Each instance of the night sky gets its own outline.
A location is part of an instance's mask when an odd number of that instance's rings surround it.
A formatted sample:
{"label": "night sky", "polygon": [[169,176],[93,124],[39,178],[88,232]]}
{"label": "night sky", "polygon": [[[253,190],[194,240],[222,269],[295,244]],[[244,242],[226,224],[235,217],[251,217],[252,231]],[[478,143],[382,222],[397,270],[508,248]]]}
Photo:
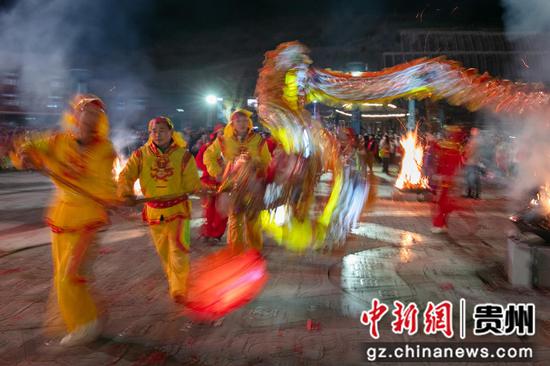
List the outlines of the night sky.
{"label": "night sky", "polygon": [[[230,2],[202,1],[184,2],[177,0],[158,1],[147,15],[142,30],[142,43],[148,50],[156,69],[167,70],[178,68],[184,69],[184,82],[177,87],[187,96],[198,100],[206,91],[224,89],[223,93],[240,93],[239,88],[251,90],[265,51],[272,49],[281,42],[298,39],[312,48],[312,55],[318,66],[337,68],[341,65],[324,63],[315,53],[315,48],[348,45],[351,50],[359,39],[368,39],[380,31],[380,27],[399,28],[502,29],[502,9],[498,0],[464,0],[414,1],[392,0],[379,1],[365,0],[339,1],[330,0],[272,1],[252,1]],[[246,66],[246,71],[232,69],[229,65],[233,62]],[[365,45],[373,48],[377,45]]]}
{"label": "night sky", "polygon": [[[336,47],[347,50],[361,49],[359,53],[342,56],[342,62],[357,61],[349,58],[379,54],[384,46],[395,41],[386,39],[391,32],[409,28],[478,29],[502,30],[502,11],[499,0],[440,0],[436,1],[368,0],[229,1],[141,0],[101,0],[76,2],[72,0],[50,0],[61,9],[50,10],[48,17],[39,15],[45,2],[37,0],[0,0],[0,15],[9,13],[23,2],[36,4],[36,10],[32,7],[27,12],[36,12],[33,20],[24,19],[15,23],[50,22],[56,33],[52,47],[67,51],[69,67],[90,69],[97,80],[108,80],[97,92],[102,95],[121,93],[123,81],[127,90],[141,90],[166,104],[182,106],[192,114],[193,109],[203,108],[205,94],[214,91],[230,98],[243,98],[252,94],[258,69],[261,65],[264,53],[283,41],[300,40],[312,49],[312,57],[318,66],[339,68],[331,59],[324,60],[316,54],[316,50]],[[65,35],[70,33],[72,41],[63,46]],[[34,36],[40,43],[39,34]],[[7,29],[7,33],[18,31]],[[374,68],[381,67],[374,62]]]}
{"label": "night sky", "polygon": [[[278,0],[256,1],[213,1],[205,0],[195,1],[173,0],[118,0],[113,2],[97,1],[92,2],[105,9],[101,27],[106,29],[97,40],[97,48],[104,47],[100,56],[105,56],[106,50],[116,54],[119,49],[123,54],[136,49],[143,50],[154,59],[157,68],[173,67],[172,62],[185,62],[195,45],[196,40],[230,40],[241,33],[252,34],[255,52],[256,47],[266,50],[283,40],[298,39],[315,46],[331,46],[370,30],[374,31],[379,24],[390,21],[400,24],[402,28],[435,27],[471,29],[502,29],[502,10],[499,0],[436,0],[432,1],[396,0],[311,0],[289,1]],[[218,49],[218,58],[229,60],[240,56],[231,50]],[[186,50],[177,60],[163,61],[164,56],[170,57],[172,47]],[[18,0],[0,0],[0,11],[8,11],[17,4]],[[354,19],[366,19],[361,25],[349,28]],[[88,13],[85,9],[78,17],[86,18]],[[77,27],[79,20],[67,19]],[[243,42],[242,49],[252,46]],[[97,16],[98,12],[94,11],[91,16]],[[88,43],[94,47],[94,41]],[[204,49],[203,43],[199,48]]]}
{"label": "night sky", "polygon": [[[355,0],[339,1],[335,0],[267,1],[195,1],[165,0],[156,2],[149,13],[144,14],[144,21],[142,30],[143,43],[147,48],[159,43],[170,44],[183,41],[192,43],[194,38],[202,39],[212,37],[231,40],[232,35],[240,31],[254,33],[254,43],[266,50],[273,47],[285,37],[289,39],[299,39],[310,45],[327,46],[339,44],[354,36],[370,30],[375,31],[377,25],[386,22],[400,23],[403,28],[434,27],[472,29],[502,29],[502,10],[499,0],[439,0],[435,1],[391,0]],[[359,25],[349,28],[355,19],[367,19]],[[230,54],[221,54],[223,58],[233,56]],[[312,32],[317,27],[319,32]]]}
{"label": "night sky", "polygon": [[351,0],[343,1],[327,0],[275,1],[196,1],[164,0],[155,3],[152,18],[161,21],[149,27],[149,35],[155,37],[163,37],[182,32],[196,32],[221,29],[230,26],[246,27],[246,23],[254,23],[276,19],[280,21],[279,26],[284,27],[284,18],[288,17],[316,15],[325,19],[344,18],[349,15],[370,15],[381,20],[393,17],[397,17],[418,23],[419,26],[433,25],[471,27],[501,27],[502,9],[498,0],[440,0],[436,1],[390,0]]}

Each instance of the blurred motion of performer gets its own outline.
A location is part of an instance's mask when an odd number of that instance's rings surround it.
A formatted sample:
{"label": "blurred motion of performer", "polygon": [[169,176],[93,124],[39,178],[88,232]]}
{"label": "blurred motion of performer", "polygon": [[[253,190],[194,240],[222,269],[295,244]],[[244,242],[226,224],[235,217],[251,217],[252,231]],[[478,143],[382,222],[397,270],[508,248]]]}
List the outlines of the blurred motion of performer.
{"label": "blurred motion of performer", "polygon": [[273,158],[275,150],[277,148],[278,144],[269,131],[266,131],[261,134],[264,139],[270,153]]}
{"label": "blurred motion of performer", "polygon": [[100,228],[109,222],[106,207],[117,203],[116,188],[112,174],[113,162],[116,155],[108,136],[109,126],[104,104],[98,97],[91,95],[78,95],[73,101],[72,110],[66,113],[63,121],[67,131],[51,134],[45,134],[38,138],[31,138],[21,143],[15,143],[15,152],[12,156],[15,166],[19,168],[34,168],[43,170],[51,177],[56,186],[56,193],[45,219],[52,232],[52,256],[54,267],[54,283],[57,294],[58,305],[68,333],[61,341],[61,345],[70,346],[87,343],[94,340],[101,333],[101,327],[98,317],[98,311],[87,286],[87,281],[82,270],[90,265],[89,251]]}
{"label": "blurred motion of performer", "polygon": [[208,174],[207,168],[204,162],[204,154],[207,148],[218,138],[223,135],[224,125],[219,124],[215,126],[213,133],[210,136],[210,142],[202,145],[195,159],[198,168],[202,171],[202,175],[200,179],[203,185],[209,192],[207,196],[203,199],[204,217],[206,218],[206,222],[201,226],[201,236],[208,240],[212,240],[219,241],[225,232],[228,220],[226,216],[219,213],[216,207],[216,203],[218,195],[217,192],[220,182],[216,180],[216,178]]}
{"label": "blurred motion of performer", "polygon": [[435,192],[437,188],[437,183],[435,177],[437,167],[436,166],[436,162],[437,140],[433,134],[427,133],[425,143],[425,148],[423,158],[423,166],[422,164],[423,175],[427,177],[429,182],[430,189]]}
{"label": "blurred motion of performer", "polygon": [[365,141],[366,158],[366,162],[368,169],[369,174],[374,174],[373,167],[376,155],[378,151],[378,147],[377,142],[373,134],[369,134]]}
{"label": "blurred motion of performer", "polygon": [[456,174],[460,166],[462,159],[462,132],[460,128],[455,126],[450,126],[446,128],[446,134],[445,138],[437,143],[435,150],[437,162],[436,165],[436,173],[439,178],[435,200],[435,206],[432,230],[433,233],[443,233],[447,231],[447,222],[449,214],[458,208],[452,197],[452,191],[454,187]]}
{"label": "blurred motion of performer", "polygon": [[481,192],[481,177],[484,170],[484,167],[481,160],[480,151],[481,147],[480,142],[479,130],[475,127],[470,130],[470,138],[465,149],[465,164],[466,178],[467,192],[466,196],[469,198],[479,199]]}
{"label": "blurred motion of performer", "polygon": [[187,195],[199,190],[201,186],[196,165],[191,153],[187,151],[185,142],[180,134],[174,131],[173,121],[166,117],[158,117],[151,120],[148,125],[149,137],[148,142],[133,153],[119,176],[118,191],[119,196],[131,203],[134,199],[133,185],[139,179],[142,192],[147,201],[143,209],[143,219],[149,226],[154,243],[168,281],[170,296],[177,302],[183,302],[185,298],[189,268],[190,227],[191,205]]}
{"label": "blurred motion of performer", "polygon": [[366,162],[366,154],[365,145],[362,135],[358,136],[352,128],[344,128],[339,132],[338,137],[340,144],[340,156],[344,164],[344,165],[353,167],[355,169],[364,169]]}
{"label": "blurred motion of performer", "polygon": [[379,149],[379,156],[382,160],[383,168],[383,173],[387,174],[388,175],[390,174],[389,170],[390,158],[390,151],[391,149],[390,138],[386,133],[380,142]]}
{"label": "blurred motion of performer", "polygon": [[[239,109],[232,113],[229,122],[224,129],[224,134],[213,142],[206,150],[204,156],[204,162],[210,175],[217,178],[217,181],[222,181],[222,175],[226,167],[240,158],[248,159],[255,163],[264,175],[271,160],[271,156],[264,139],[252,130],[253,124],[251,118],[251,112],[243,109]],[[250,248],[262,249],[263,245],[259,216],[256,210],[237,210],[234,206],[229,213],[227,244],[237,253]]]}

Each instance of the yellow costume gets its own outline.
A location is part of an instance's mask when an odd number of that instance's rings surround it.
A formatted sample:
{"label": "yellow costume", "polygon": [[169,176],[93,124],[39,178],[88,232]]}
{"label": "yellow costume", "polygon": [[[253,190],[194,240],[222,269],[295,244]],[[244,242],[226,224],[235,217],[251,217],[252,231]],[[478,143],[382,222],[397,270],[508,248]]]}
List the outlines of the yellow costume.
{"label": "yellow costume", "polygon": [[[263,138],[252,130],[252,121],[250,118],[250,112],[243,110],[236,110],[232,116],[237,113],[243,114],[247,116],[249,121],[248,125],[249,129],[248,134],[242,141],[238,138],[232,124],[231,119],[224,129],[224,135],[216,139],[205,152],[204,157],[204,162],[210,175],[217,178],[224,170],[226,165],[232,162],[242,154],[245,154],[259,165],[261,169],[266,170],[271,160],[271,156]],[[246,212],[230,212],[228,222],[228,234],[227,243],[234,250],[238,252],[248,248],[262,249],[263,245],[261,231],[261,223],[257,214],[252,215]]]}
{"label": "yellow costume", "polygon": [[[112,175],[112,170],[115,153],[111,143],[108,139],[108,122],[99,98],[85,96],[81,98],[73,113],[65,115],[65,122],[77,123],[76,113],[90,103],[95,104],[100,111],[99,122],[93,143],[81,146],[71,132],[65,132],[40,136],[16,144],[16,154],[27,154],[36,168],[42,169],[49,174],[56,186],[56,194],[45,218],[52,231],[52,256],[54,267],[54,282],[61,314],[70,333],[81,327],[93,323],[97,318],[97,310],[87,287],[86,281],[79,272],[83,266],[87,250],[92,243],[99,228],[109,222],[106,206],[117,203],[116,188]],[[15,153],[12,158],[16,167],[21,168],[21,162]]]}
{"label": "yellow costume", "polygon": [[185,148],[184,141],[178,138],[174,131],[172,143],[165,152],[161,151],[151,140],[133,153],[119,177],[119,196],[126,197],[133,196],[133,184],[138,178],[145,199],[156,198],[147,202],[143,210],[143,220],[149,224],[151,234],[165,273],[168,280],[170,296],[177,300],[185,295],[187,278],[189,270],[190,227],[191,207],[187,194],[197,191],[202,188],[194,158]]}

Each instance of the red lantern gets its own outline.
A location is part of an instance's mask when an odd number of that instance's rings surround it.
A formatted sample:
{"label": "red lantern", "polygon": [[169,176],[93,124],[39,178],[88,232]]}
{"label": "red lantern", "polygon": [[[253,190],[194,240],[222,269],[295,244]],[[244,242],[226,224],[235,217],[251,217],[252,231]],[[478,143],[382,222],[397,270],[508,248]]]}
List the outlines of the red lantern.
{"label": "red lantern", "polygon": [[187,315],[193,318],[203,320],[216,320],[253,300],[260,292],[267,280],[266,261],[257,250],[251,249],[239,255],[228,249],[223,249],[199,260],[195,265],[189,278],[187,298],[185,305]]}

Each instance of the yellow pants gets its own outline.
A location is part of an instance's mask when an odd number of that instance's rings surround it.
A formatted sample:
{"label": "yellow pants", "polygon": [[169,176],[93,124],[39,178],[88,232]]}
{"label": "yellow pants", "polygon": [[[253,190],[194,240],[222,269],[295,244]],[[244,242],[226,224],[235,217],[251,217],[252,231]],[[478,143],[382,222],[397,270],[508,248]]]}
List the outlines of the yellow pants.
{"label": "yellow pants", "polygon": [[255,217],[250,217],[245,213],[230,213],[228,221],[228,233],[227,242],[229,247],[234,251],[238,253],[245,251],[243,250],[253,248],[259,250],[263,249],[263,244],[261,228],[261,221],[259,216],[255,214]]}
{"label": "yellow pants", "polygon": [[97,310],[84,278],[80,272],[86,261],[90,261],[88,250],[95,236],[96,232],[82,231],[84,232],[66,233],[52,233],[52,256],[54,267],[54,284],[57,291],[57,299],[61,315],[65,323],[67,330],[71,332],[79,327],[97,319]]}
{"label": "yellow pants", "polygon": [[178,219],[168,222],[149,226],[156,249],[159,256],[166,276],[168,281],[170,297],[174,298],[185,295],[187,287],[187,281],[189,269],[190,223],[188,219]]}

